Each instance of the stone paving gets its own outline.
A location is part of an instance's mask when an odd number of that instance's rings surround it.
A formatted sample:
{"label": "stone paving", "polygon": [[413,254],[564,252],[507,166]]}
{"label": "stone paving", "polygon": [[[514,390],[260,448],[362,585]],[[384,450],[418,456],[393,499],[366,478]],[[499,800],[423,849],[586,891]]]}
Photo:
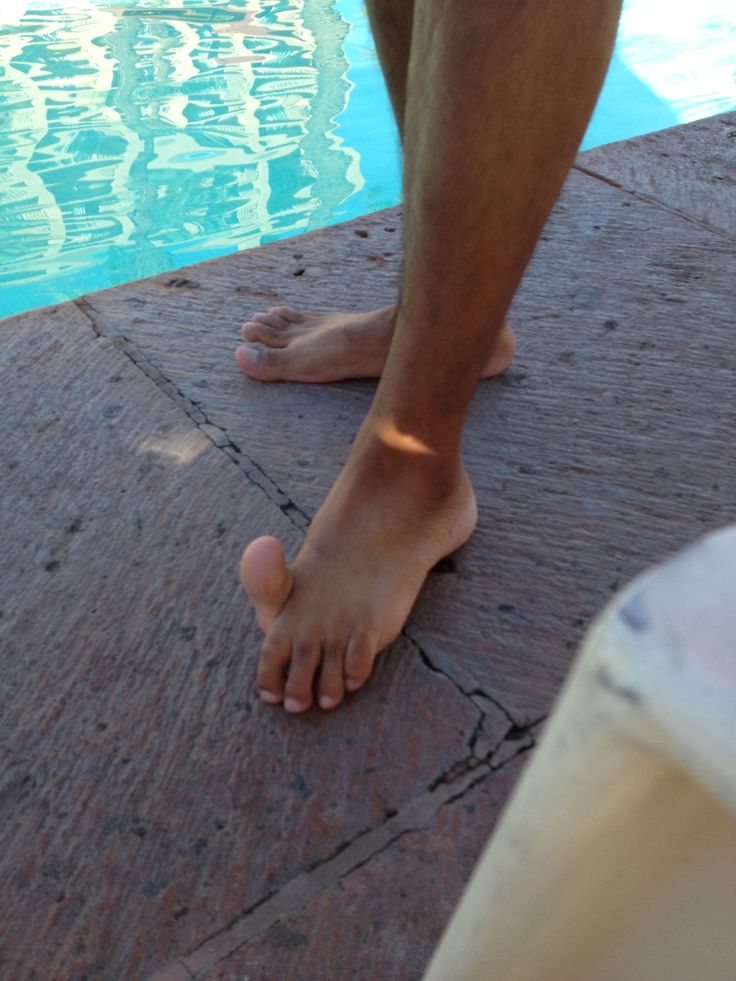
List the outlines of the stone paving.
{"label": "stone paving", "polygon": [[337,472],[371,398],[374,384],[265,385],[243,378],[232,360],[240,321],[271,302],[335,309],[383,305],[395,297],[401,266],[401,210],[394,210],[9,319],[0,324],[0,373],[2,377],[0,524],[0,871],[3,887],[0,978],[51,981],[106,979],[396,979],[418,979],[557,693],[584,628],[620,584],[700,534],[736,520],[734,365],[736,361],[736,113],[581,154],[511,308],[520,350],[506,375],[480,385],[468,421],[464,453],[479,496],[481,523],[471,542],[432,573],[401,637],[381,658],[372,682],[333,715],[314,710],[296,719],[260,703],[252,683],[260,638],[236,578],[240,551],[257,534],[277,534],[292,554]]}

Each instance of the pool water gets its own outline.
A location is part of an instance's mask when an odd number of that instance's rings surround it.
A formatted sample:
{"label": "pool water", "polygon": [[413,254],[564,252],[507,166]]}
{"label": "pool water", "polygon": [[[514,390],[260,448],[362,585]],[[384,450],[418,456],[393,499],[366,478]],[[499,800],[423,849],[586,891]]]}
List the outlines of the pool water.
{"label": "pool water", "polygon": [[[0,32],[0,317],[345,220],[398,202],[400,196],[399,145],[361,0],[132,0],[118,4],[96,0],[2,0]],[[736,11],[733,0],[627,0],[609,76],[582,148],[585,148],[736,108]]]}

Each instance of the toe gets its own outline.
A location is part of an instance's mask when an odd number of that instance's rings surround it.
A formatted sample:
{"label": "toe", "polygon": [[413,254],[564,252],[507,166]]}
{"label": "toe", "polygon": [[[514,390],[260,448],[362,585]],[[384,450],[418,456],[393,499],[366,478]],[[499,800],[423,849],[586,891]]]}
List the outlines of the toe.
{"label": "toe", "polygon": [[320,662],[321,654],[321,643],[317,641],[300,641],[293,646],[287,681],[284,693],[284,706],[287,711],[293,713],[303,712],[311,706],[313,699],[313,686],[315,672]]}
{"label": "toe", "polygon": [[257,673],[256,682],[261,698],[267,703],[276,704],[283,701],[287,667],[289,663],[292,649],[290,635],[278,635],[275,631],[271,631],[262,645]]}
{"label": "toe", "polygon": [[280,370],[280,357],[282,353],[279,349],[268,347],[261,343],[255,342],[238,346],[236,353],[236,361],[243,372],[250,377],[263,381],[274,381],[282,377]]}
{"label": "toe", "polygon": [[289,596],[293,585],[293,577],[286,565],[282,546],[277,539],[267,536],[256,539],[248,545],[243,554],[240,563],[240,577],[244,588],[253,602],[258,622],[264,633],[268,632]]}
{"label": "toe", "polygon": [[345,677],[345,690],[350,691],[355,691],[363,685],[370,675],[375,655],[374,645],[367,635],[357,635],[351,638],[347,646],[344,669]]}
{"label": "toe", "polygon": [[287,339],[284,335],[284,331],[262,323],[250,321],[244,324],[241,329],[241,333],[244,339],[251,342],[260,342],[271,347],[283,347],[288,343]]}
{"label": "toe", "polygon": [[290,323],[302,323],[305,318],[300,312],[288,306],[278,306],[270,308],[269,313],[270,313],[279,317]]}
{"label": "toe", "polygon": [[287,327],[289,322],[283,317],[273,312],[275,308],[273,308],[267,312],[259,312],[254,314],[251,319],[252,322],[264,324],[278,330]]}
{"label": "toe", "polygon": [[513,330],[508,321],[504,321],[501,331],[497,338],[494,348],[488,360],[481,371],[481,377],[486,378],[501,374],[509,365],[515,353],[516,347],[516,338]]}
{"label": "toe", "polygon": [[328,710],[336,707],[342,700],[344,692],[344,664],[343,649],[338,645],[324,647],[323,651],[318,688],[318,702],[321,708]]}

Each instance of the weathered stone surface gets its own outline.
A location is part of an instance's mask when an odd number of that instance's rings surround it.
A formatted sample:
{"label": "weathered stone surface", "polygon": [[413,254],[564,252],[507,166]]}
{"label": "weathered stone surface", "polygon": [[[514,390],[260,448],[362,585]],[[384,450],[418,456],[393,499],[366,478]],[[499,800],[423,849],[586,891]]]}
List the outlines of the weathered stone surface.
{"label": "weathered stone surface", "polygon": [[334,716],[313,712],[296,719],[262,705],[253,690],[253,669],[260,639],[237,582],[236,565],[243,544],[258,531],[271,531],[295,547],[301,532],[129,357],[95,334],[82,313],[70,305],[6,321],[0,340],[3,391],[0,586],[1,705],[0,854],[3,935],[2,970],[7,978],[137,978],[190,949],[303,870],[312,867],[419,793],[466,753],[480,713],[449,681],[427,670],[406,640],[382,658],[375,684]]}
{"label": "weathered stone surface", "polygon": [[[736,414],[731,392],[736,349],[733,316],[734,254],[727,237],[672,212],[681,206],[649,202],[593,176],[576,173],[569,181],[511,310],[521,343],[515,363],[504,378],[480,385],[468,422],[465,453],[482,508],[479,531],[465,548],[431,575],[399,645],[381,659],[375,680],[338,713],[292,719],[257,702],[252,679],[259,638],[237,582],[236,565],[243,544],[258,533],[277,534],[293,554],[306,522],[330,488],[373,393],[374,384],[264,385],[244,379],[231,360],[240,322],[254,310],[283,300],[309,309],[377,306],[393,300],[400,278],[400,213],[396,210],[91,297],[85,302],[4,321],[0,332],[0,374],[4,390],[0,431],[0,875],[3,881],[1,971],[12,977],[75,978],[186,977],[189,963],[218,977],[418,977],[513,778],[514,762],[409,831],[335,875],[334,870],[429,795],[474,777],[469,752],[498,766],[530,743],[534,730],[515,728],[546,713],[589,618],[624,580],[702,532],[734,520],[736,477],[729,455]],[[248,926],[288,894],[297,905],[303,878],[319,889],[252,938]],[[222,940],[233,922],[247,939],[239,952]]]}
{"label": "weathered stone surface", "polygon": [[[493,696],[523,724],[546,713],[587,623],[620,583],[704,531],[733,519],[736,478],[726,450],[736,423],[730,376],[736,359],[733,306],[736,260],[729,240],[591,176],[572,173],[511,309],[520,342],[515,362],[503,378],[480,384],[467,424],[464,454],[480,500],[480,525],[472,541],[439,573],[433,573],[412,615],[409,631],[431,658],[469,691],[479,687]],[[240,323],[254,303],[285,301],[310,308],[349,308],[389,302],[398,286],[397,232],[399,216],[395,210],[190,269],[185,275],[200,284],[197,290],[172,290],[161,278],[96,295],[91,301],[102,330],[122,330],[238,447],[244,447],[281,490],[308,515],[318,507],[338,472],[375,388],[369,381],[326,386],[262,384],[244,378],[231,361]],[[389,253],[385,263],[368,260]]]}
{"label": "weathered stone surface", "polygon": [[598,175],[623,188],[659,202],[676,211],[736,239],[736,113],[731,112],[633,139],[592,149],[580,155],[576,164],[581,170]]}
{"label": "weathered stone surface", "polygon": [[365,866],[344,877],[306,906],[301,916],[275,921],[265,934],[256,938],[197,977],[207,981],[269,981],[274,977],[316,981],[335,978],[358,981],[418,981],[432,953],[519,772],[522,756],[483,780],[457,800],[443,807],[429,827],[407,833]]}
{"label": "weathered stone surface", "polygon": [[472,677],[523,721],[547,711],[574,649],[590,619],[617,588],[642,569],[708,530],[734,520],[736,475],[727,450],[736,427],[736,405],[730,395],[736,355],[732,285],[736,278],[736,257],[727,240],[593,180],[573,175],[515,302],[513,315],[519,331],[519,353],[505,379],[479,387],[466,428],[465,454],[480,502],[480,525],[473,539],[456,558],[456,575],[432,576],[412,615],[415,636],[437,663],[468,684]]}

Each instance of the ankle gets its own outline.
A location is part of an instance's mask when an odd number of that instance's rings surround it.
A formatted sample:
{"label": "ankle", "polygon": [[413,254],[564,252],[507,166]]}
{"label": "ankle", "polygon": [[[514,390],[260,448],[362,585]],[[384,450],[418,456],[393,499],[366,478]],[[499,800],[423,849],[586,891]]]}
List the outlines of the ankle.
{"label": "ankle", "polygon": [[434,449],[422,440],[409,433],[403,432],[394,424],[386,419],[376,420],[369,413],[355,440],[350,458],[351,465],[364,476],[369,472],[377,480],[408,487],[421,500],[440,501],[454,496],[468,481],[458,446],[454,446],[444,451]]}
{"label": "ankle", "polygon": [[386,408],[376,397],[360,430],[359,437],[365,434],[385,446],[414,457],[424,458],[441,469],[456,469],[462,464],[460,451],[462,428],[446,417],[432,413],[423,414],[414,412],[398,413]]}

